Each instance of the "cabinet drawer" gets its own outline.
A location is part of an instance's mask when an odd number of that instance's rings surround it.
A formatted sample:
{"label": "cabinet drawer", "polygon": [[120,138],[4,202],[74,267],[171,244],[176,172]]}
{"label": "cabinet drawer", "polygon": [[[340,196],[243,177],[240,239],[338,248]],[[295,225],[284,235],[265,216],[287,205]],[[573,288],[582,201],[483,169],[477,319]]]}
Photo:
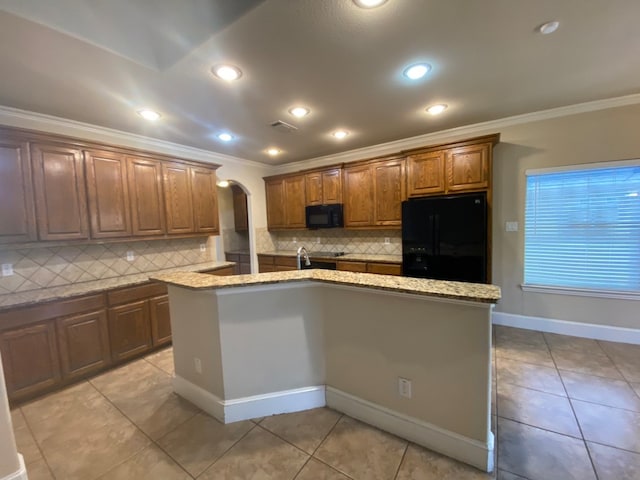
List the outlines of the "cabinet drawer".
{"label": "cabinet drawer", "polygon": [[277,266],[288,267],[292,267],[297,268],[297,259],[298,258],[294,257],[277,256],[276,258],[275,256],[275,265]]}
{"label": "cabinet drawer", "polygon": [[108,292],[107,296],[109,305],[112,306],[127,303],[146,298],[167,294],[167,289],[166,284],[155,282],[152,282],[138,286],[124,288]]}
{"label": "cabinet drawer", "polygon": [[258,254],[258,261],[260,265],[273,265],[274,263],[275,257],[271,255],[264,255]]}
{"label": "cabinet drawer", "polygon": [[336,267],[337,265],[337,270],[345,271],[358,272],[362,273],[367,272],[367,266],[366,262],[342,261],[338,261]]}
{"label": "cabinet drawer", "polygon": [[401,275],[402,271],[402,267],[398,264],[378,263],[367,263],[367,272],[370,273],[388,275]]}

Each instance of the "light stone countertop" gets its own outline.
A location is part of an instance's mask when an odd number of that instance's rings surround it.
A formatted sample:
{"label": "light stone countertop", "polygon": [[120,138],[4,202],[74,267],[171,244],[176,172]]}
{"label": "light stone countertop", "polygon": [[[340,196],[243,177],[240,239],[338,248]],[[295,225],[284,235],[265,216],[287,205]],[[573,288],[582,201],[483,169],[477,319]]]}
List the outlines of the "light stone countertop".
{"label": "light stone countertop", "polygon": [[[197,272],[223,268],[236,265],[232,262],[209,261],[208,262],[143,273],[74,284],[0,295],[0,311],[12,308],[26,306],[44,302],[101,292],[105,290],[141,284],[148,282],[151,276],[171,274],[177,272]],[[198,274],[204,277],[208,275]]]}
{"label": "light stone countertop", "polygon": [[[326,260],[345,261],[377,262],[380,263],[394,263],[398,264],[402,263],[402,255],[392,255],[370,254],[362,253],[364,254],[346,254],[342,256],[334,257],[319,256],[315,257],[312,251],[308,251],[310,258]],[[259,252],[258,255],[268,255],[276,256],[297,257],[297,251],[281,250],[279,251],[273,251]]]}
{"label": "light stone countertop", "polygon": [[314,269],[218,277],[189,272],[177,272],[152,276],[152,279],[174,285],[191,289],[216,289],[293,282],[310,281],[370,288],[411,294],[470,301],[481,303],[496,303],[501,297],[500,288],[494,285],[424,279],[385,275]]}

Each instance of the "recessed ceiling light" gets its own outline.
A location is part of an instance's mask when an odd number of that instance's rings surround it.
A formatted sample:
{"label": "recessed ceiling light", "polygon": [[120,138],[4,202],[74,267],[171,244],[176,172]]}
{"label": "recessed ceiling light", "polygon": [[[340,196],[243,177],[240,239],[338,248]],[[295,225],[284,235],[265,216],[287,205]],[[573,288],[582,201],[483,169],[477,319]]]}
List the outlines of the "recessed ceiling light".
{"label": "recessed ceiling light", "polygon": [[217,135],[218,139],[219,139],[222,141],[227,142],[233,140],[234,136],[230,134],[225,132]]}
{"label": "recessed ceiling light", "polygon": [[300,118],[305,116],[309,114],[310,112],[309,108],[299,106],[298,107],[294,107],[289,110],[289,113],[296,117]]}
{"label": "recessed ceiling light", "polygon": [[227,188],[230,184],[231,183],[227,180],[221,180],[217,182],[217,186],[221,187],[222,188]]}
{"label": "recessed ceiling light", "polygon": [[241,77],[242,73],[237,67],[229,65],[218,65],[212,68],[212,72],[218,77],[224,80],[228,81],[232,81],[237,79]]}
{"label": "recessed ceiling light", "polygon": [[267,154],[271,156],[275,156],[281,153],[281,152],[282,151],[277,148],[272,147],[272,148],[267,149]]}
{"label": "recessed ceiling light", "polygon": [[344,130],[339,130],[332,133],[332,135],[337,139],[343,139],[350,133]]}
{"label": "recessed ceiling light", "polygon": [[445,111],[448,107],[446,104],[437,104],[431,106],[426,109],[427,112],[432,115],[436,115],[440,114]]}
{"label": "recessed ceiling light", "polygon": [[154,121],[158,120],[161,116],[158,112],[148,109],[142,109],[137,111],[138,114],[145,119],[150,121]]}
{"label": "recessed ceiling light", "polygon": [[551,21],[545,23],[538,27],[538,29],[537,29],[540,33],[545,35],[553,33],[557,30],[559,26],[559,22],[557,21]]}
{"label": "recessed ceiling light", "polygon": [[404,70],[403,75],[408,78],[412,80],[416,80],[421,78],[425,76],[431,69],[431,65],[424,63],[415,64],[408,67]]}
{"label": "recessed ceiling light", "polygon": [[362,8],[374,8],[379,6],[386,2],[388,0],[354,0],[354,3],[358,6]]}

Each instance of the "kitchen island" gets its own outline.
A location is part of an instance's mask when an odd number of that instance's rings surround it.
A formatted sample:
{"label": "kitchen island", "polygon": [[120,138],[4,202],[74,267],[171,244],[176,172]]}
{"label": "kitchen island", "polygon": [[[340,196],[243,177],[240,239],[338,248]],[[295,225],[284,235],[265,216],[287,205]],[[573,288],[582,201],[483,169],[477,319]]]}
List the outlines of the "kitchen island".
{"label": "kitchen island", "polygon": [[[306,270],[221,277],[182,272],[153,277],[169,285],[175,366],[174,391],[225,423],[251,418],[318,407],[325,405],[426,447],[488,471],[493,470],[493,436],[490,430],[491,348],[491,309],[501,296],[497,286],[323,270]],[[400,393],[400,378],[410,382]]]}

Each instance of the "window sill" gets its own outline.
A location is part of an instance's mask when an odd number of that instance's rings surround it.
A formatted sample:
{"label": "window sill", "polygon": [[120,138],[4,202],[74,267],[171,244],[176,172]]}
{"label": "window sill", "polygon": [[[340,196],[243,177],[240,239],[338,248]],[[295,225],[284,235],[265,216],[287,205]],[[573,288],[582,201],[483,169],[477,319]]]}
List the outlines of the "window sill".
{"label": "window sill", "polygon": [[577,296],[601,298],[636,300],[640,300],[640,292],[604,290],[589,289],[585,289],[566,287],[561,287],[537,285],[532,285],[522,284],[521,287],[523,291],[527,292],[542,293]]}

